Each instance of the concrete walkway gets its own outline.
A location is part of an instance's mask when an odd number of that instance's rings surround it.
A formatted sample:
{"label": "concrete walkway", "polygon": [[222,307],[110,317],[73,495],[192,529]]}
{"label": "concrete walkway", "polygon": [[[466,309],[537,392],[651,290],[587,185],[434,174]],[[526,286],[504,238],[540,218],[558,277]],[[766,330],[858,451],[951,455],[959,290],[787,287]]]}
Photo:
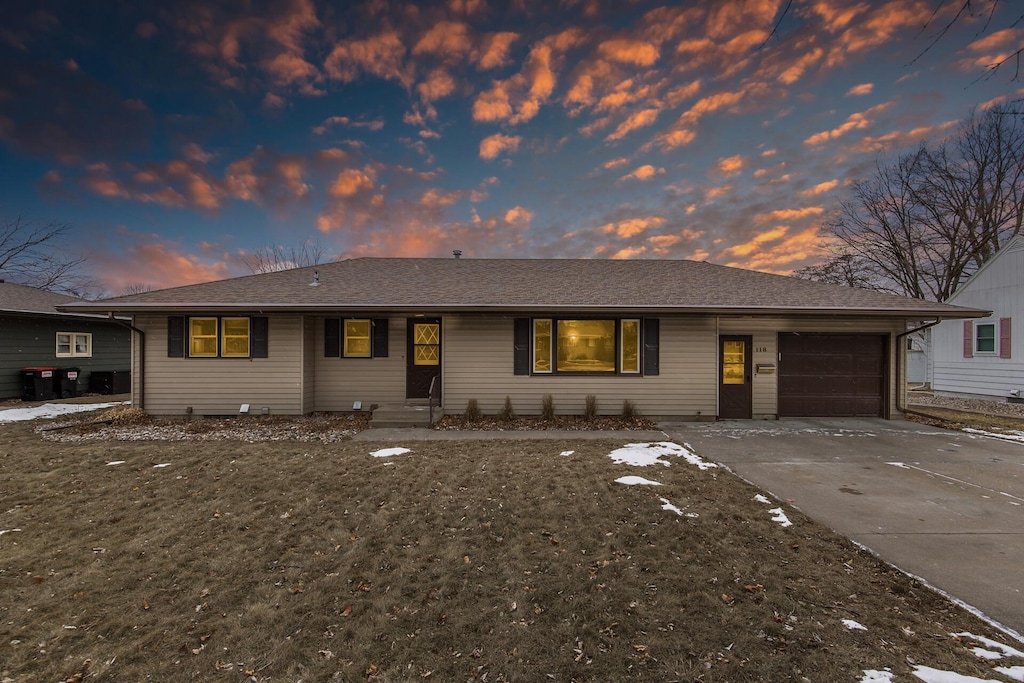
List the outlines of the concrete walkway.
{"label": "concrete walkway", "polygon": [[726,465],[737,474],[840,533],[864,545],[895,566],[916,575],[1020,634],[1024,632],[1024,444],[919,425],[901,420],[825,420],[731,421],[662,425],[675,442],[688,443],[701,456]]}

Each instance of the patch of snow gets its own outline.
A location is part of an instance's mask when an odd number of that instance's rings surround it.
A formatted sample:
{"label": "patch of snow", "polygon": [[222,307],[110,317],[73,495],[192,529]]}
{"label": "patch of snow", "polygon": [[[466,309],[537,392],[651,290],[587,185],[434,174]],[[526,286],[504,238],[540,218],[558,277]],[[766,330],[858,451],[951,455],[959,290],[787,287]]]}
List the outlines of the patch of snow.
{"label": "patch of snow", "polygon": [[985,679],[958,674],[954,672],[944,671],[921,665],[916,665],[913,672],[914,676],[927,683],[998,683],[998,679]]}
{"label": "patch of snow", "polygon": [[773,514],[772,521],[778,522],[781,526],[786,527],[792,526],[792,522],[788,518],[780,506],[779,508],[774,508],[769,510],[769,513]]}
{"label": "patch of snow", "polygon": [[682,516],[684,512],[676,506],[672,504],[669,500],[665,498],[660,498],[661,502],[663,503],[662,508],[664,510],[675,512],[676,514]]}
{"label": "patch of snow", "polygon": [[900,462],[896,461],[898,462],[887,462],[886,464],[900,468],[907,469],[912,469],[904,463]]}
{"label": "patch of snow", "polygon": [[49,403],[34,407],[0,410],[0,423],[6,423],[39,419],[50,419],[69,414],[92,411],[127,404],[131,402],[114,402],[110,403],[70,404],[53,404]]}
{"label": "patch of snow", "polygon": [[971,649],[975,656],[981,659],[994,660],[998,660],[1003,658],[1002,653],[992,651],[979,647],[975,647]]}
{"label": "patch of snow", "polygon": [[995,667],[995,671],[1000,673],[1015,681],[1024,683],[1024,666],[1000,667]]}
{"label": "patch of snow", "polygon": [[392,447],[383,449],[370,453],[370,456],[380,458],[401,455],[411,452],[411,449],[402,447]]}
{"label": "patch of snow", "polygon": [[876,670],[864,670],[864,676],[859,683],[892,683],[894,680],[892,672],[887,669],[882,671]]}
{"label": "patch of snow", "polygon": [[655,442],[628,444],[610,453],[609,457],[618,464],[626,464],[641,467],[657,464],[670,466],[670,461],[662,459],[662,456],[670,456],[681,457],[691,464],[703,470],[719,467],[715,464],[707,462],[683,446],[670,442]]}
{"label": "patch of snow", "polygon": [[867,631],[867,628],[858,622],[854,620],[848,619],[843,619],[842,623],[847,629],[852,630],[862,630]]}
{"label": "patch of snow", "polygon": [[963,432],[997,439],[1011,442],[1024,444],[1024,431],[1010,430],[997,432],[993,432],[968,428],[962,428]]}
{"label": "patch of snow", "polygon": [[9,533],[15,532],[19,532],[23,531],[19,528],[14,528],[12,529],[0,530],[0,536]]}
{"label": "patch of snow", "polygon": [[154,468],[164,468],[169,467],[171,463],[160,463],[162,464],[157,464],[152,467]]}
{"label": "patch of snow", "polygon": [[574,450],[568,450],[560,453],[560,456],[566,457],[574,454]]}
{"label": "patch of snow", "polygon": [[643,478],[638,476],[624,476],[615,480],[615,482],[627,485],[642,485],[661,486],[661,483]]}
{"label": "patch of snow", "polygon": [[966,638],[980,643],[1000,652],[1000,656],[1024,658],[1024,652],[995,640],[982,636],[978,636],[968,632],[960,632],[949,634],[955,637]]}
{"label": "patch of snow", "polygon": [[767,504],[770,504],[771,502],[768,498],[761,494],[757,494],[753,497],[755,501]]}
{"label": "patch of snow", "polygon": [[108,467],[109,466],[114,466],[118,465],[125,464],[126,461],[120,460],[116,460],[118,461],[113,461],[106,463]]}

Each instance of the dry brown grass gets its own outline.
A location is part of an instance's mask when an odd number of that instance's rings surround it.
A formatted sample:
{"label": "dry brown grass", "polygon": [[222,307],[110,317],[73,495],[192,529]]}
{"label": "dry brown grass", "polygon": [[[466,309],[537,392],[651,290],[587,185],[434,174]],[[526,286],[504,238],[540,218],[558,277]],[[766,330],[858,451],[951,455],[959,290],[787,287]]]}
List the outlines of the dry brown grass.
{"label": "dry brown grass", "polygon": [[[966,630],[1008,642],[1004,635],[788,507],[794,527],[782,528],[753,496],[759,491],[722,470],[701,471],[682,462],[640,470],[607,458],[620,441],[410,442],[411,454],[384,459],[368,455],[379,446],[367,443],[43,441],[30,424],[0,425],[0,531],[0,606],[0,677],[21,681],[109,680],[114,681],[546,681],[858,681],[863,670],[890,667],[899,680],[909,680],[912,662],[992,678],[992,668],[949,634]],[[631,473],[659,480],[662,487],[625,486],[613,480]],[[869,630],[849,631],[840,621],[854,618]],[[694,518],[661,509],[665,498]]]}

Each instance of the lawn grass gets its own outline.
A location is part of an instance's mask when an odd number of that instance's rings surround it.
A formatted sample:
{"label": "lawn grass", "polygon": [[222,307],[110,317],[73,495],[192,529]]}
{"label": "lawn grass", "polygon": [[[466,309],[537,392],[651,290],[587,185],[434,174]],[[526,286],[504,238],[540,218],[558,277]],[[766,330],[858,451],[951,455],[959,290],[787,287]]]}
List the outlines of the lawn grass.
{"label": "lawn grass", "polygon": [[[15,681],[633,681],[860,681],[864,671],[889,668],[897,680],[910,680],[914,663],[986,678],[995,664],[973,656],[968,643],[950,634],[966,631],[1010,643],[1005,635],[785,505],[792,527],[780,526],[754,488],[720,468],[701,469],[680,459],[642,469],[614,462],[607,456],[623,442],[581,440],[409,442],[410,453],[377,459],[373,443],[44,441],[29,422],[0,426],[0,539],[0,678]],[[663,486],[627,486],[614,481],[625,474],[656,480]],[[867,630],[850,630],[842,620],[855,620]]]}

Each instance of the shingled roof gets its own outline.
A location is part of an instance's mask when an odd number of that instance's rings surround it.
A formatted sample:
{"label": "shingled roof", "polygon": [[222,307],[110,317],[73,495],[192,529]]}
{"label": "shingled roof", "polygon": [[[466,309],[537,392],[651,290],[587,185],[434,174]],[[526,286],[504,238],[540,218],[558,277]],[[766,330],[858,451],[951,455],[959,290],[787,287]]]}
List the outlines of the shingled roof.
{"label": "shingled roof", "polygon": [[696,261],[668,260],[455,259],[399,258],[359,258],[307,267],[61,306],[65,311],[129,313],[151,311],[312,311],[361,310],[377,312],[439,312],[462,311],[493,312],[644,311],[746,314],[799,314],[864,315],[918,318],[951,318],[982,317],[988,312]]}
{"label": "shingled roof", "polygon": [[67,316],[68,314],[57,310],[57,305],[73,303],[82,301],[76,297],[60,294],[23,285],[0,281],[0,312],[7,313],[24,313]]}

